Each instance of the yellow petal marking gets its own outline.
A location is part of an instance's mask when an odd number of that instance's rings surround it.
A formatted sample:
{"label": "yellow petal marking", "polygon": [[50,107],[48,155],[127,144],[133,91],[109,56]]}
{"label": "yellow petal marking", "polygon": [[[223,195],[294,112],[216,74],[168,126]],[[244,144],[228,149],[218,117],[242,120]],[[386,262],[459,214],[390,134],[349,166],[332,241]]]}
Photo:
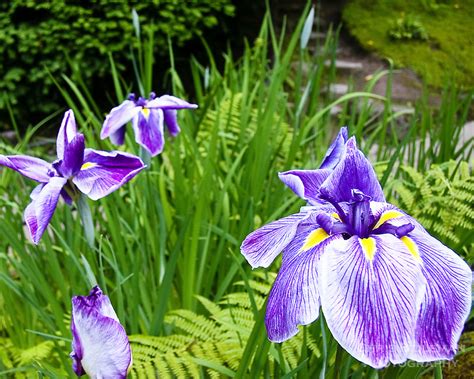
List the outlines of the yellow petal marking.
{"label": "yellow petal marking", "polygon": [[339,215],[338,214],[334,212],[334,213],[331,214],[333,218],[337,219],[337,220],[342,222]]}
{"label": "yellow petal marking", "polygon": [[384,223],[389,220],[401,217],[404,215],[400,212],[395,210],[388,210],[390,211],[383,212],[373,229],[377,229],[379,227]]}
{"label": "yellow petal marking", "polygon": [[307,237],[305,243],[302,248],[301,250],[303,251],[307,251],[329,237],[329,236],[323,228],[318,228],[310,233]]}
{"label": "yellow petal marking", "polygon": [[141,110],[143,114],[146,118],[148,118],[150,111],[150,109],[148,108],[144,108],[146,107],[142,108],[142,110]]}
{"label": "yellow petal marking", "polygon": [[375,253],[376,247],[375,239],[371,237],[367,238],[360,238],[359,241],[363,251],[368,260],[372,261],[374,257]]}
{"label": "yellow petal marking", "polygon": [[95,163],[87,162],[85,163],[81,166],[81,170],[85,170],[96,166],[98,165]]}
{"label": "yellow petal marking", "polygon": [[411,254],[418,260],[421,260],[419,253],[418,248],[415,242],[410,238],[406,236],[404,236],[399,239],[406,245],[406,246]]}

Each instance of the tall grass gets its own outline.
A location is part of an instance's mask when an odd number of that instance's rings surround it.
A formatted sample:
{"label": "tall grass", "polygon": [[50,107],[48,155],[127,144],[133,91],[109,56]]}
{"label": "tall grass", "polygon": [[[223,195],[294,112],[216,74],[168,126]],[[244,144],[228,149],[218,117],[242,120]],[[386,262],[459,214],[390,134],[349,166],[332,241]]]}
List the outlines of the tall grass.
{"label": "tall grass", "polygon": [[[49,377],[65,375],[63,369],[72,377],[69,360],[69,339],[70,299],[73,294],[85,294],[95,280],[109,294],[119,317],[129,334],[167,335],[173,327],[164,323],[164,316],[170,310],[182,308],[200,312],[202,308],[196,294],[217,302],[232,290],[234,283],[243,280],[252,299],[252,288],[248,283],[253,274],[238,250],[246,234],[262,224],[298,210],[302,204],[278,181],[277,172],[292,168],[315,168],[342,123],[358,137],[365,151],[375,149],[377,159],[387,167],[384,180],[397,175],[397,166],[403,161],[422,170],[437,162],[470,158],[472,141],[461,147],[455,145],[472,103],[471,94],[458,102],[459,94],[453,89],[445,91],[440,109],[434,110],[422,99],[411,113],[393,111],[390,93],[383,97],[372,94],[374,83],[383,76],[391,76],[390,70],[377,73],[362,92],[351,92],[335,100],[327,90],[335,78],[333,65],[329,67],[323,62],[335,59],[338,31],[330,32],[324,45],[313,55],[298,45],[304,16],[289,37],[284,31],[278,36],[267,14],[257,40],[247,44],[242,57],[234,58],[230,51],[226,53],[223,67],[218,67],[208,46],[208,62],[190,61],[192,83],[183,83],[173,63],[173,52],[170,46],[171,66],[168,77],[172,94],[186,98],[185,88],[192,88],[195,102],[201,107],[195,111],[181,111],[178,118],[183,132],[175,139],[167,139],[164,153],[151,161],[149,168],[126,186],[106,198],[90,204],[96,228],[97,245],[92,250],[85,241],[76,209],[60,204],[46,233],[38,247],[27,241],[21,219],[34,184],[5,169],[0,176],[0,207],[3,220],[0,229],[0,336],[7,337],[19,348],[25,349],[47,339],[54,342],[58,368],[47,362],[35,362],[36,370]],[[323,354],[309,365],[308,351],[303,347],[300,365],[296,371],[290,370],[277,345],[268,342],[262,322],[264,309],[255,308],[255,326],[245,348],[236,377],[280,376],[285,377],[337,377],[340,366],[354,377],[379,377],[376,371],[354,361],[332,340],[323,318],[303,331],[319,337]],[[59,89],[72,109],[89,147],[111,149],[116,148],[98,137],[107,109],[100,109],[77,69],[71,77],[55,78]],[[111,74],[115,88],[107,88],[103,95],[111,99],[111,107],[122,101],[129,90],[147,95],[154,83],[153,35],[147,35],[132,61],[136,72],[136,79],[121,77],[111,56]],[[8,153],[31,153],[29,133],[15,148],[2,145]],[[386,375],[416,375],[421,368],[393,367],[385,370]],[[140,154],[129,129],[124,150]],[[268,353],[278,358],[277,370],[271,373],[266,363]],[[382,104],[383,111],[374,118],[374,104]],[[337,104],[343,109],[336,118],[330,111]],[[53,148],[52,144],[41,151],[45,159]],[[8,371],[19,373],[30,364]]]}

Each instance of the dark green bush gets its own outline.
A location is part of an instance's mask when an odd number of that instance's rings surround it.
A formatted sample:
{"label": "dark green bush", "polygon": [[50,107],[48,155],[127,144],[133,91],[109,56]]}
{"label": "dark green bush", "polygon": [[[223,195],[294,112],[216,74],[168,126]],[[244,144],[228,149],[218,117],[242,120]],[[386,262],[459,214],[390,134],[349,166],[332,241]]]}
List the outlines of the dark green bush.
{"label": "dark green bush", "polygon": [[229,0],[148,0],[144,1],[92,0],[85,1],[65,0],[13,0],[0,3],[0,109],[5,109],[6,99],[15,106],[21,104],[22,114],[34,112],[47,113],[56,110],[58,95],[52,79],[47,72],[57,76],[68,71],[68,58],[80,66],[83,77],[88,80],[103,78],[109,69],[108,52],[112,53],[117,62],[130,62],[127,56],[131,45],[136,42],[132,24],[132,9],[136,9],[145,33],[147,28],[153,28],[156,51],[165,56],[168,52],[167,41],[169,37],[174,45],[180,45],[201,33],[206,29],[217,26],[219,17],[233,15],[234,7]]}

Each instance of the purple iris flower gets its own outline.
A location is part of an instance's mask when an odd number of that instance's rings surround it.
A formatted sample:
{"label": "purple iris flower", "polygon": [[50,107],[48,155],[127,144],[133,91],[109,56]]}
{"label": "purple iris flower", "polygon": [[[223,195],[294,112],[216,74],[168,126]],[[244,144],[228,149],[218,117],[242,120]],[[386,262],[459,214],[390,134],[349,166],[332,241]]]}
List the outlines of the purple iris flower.
{"label": "purple iris flower", "polygon": [[[338,343],[357,359],[375,368],[381,368],[391,363],[398,364],[410,359],[421,362],[453,358],[462,329],[471,307],[472,272],[468,265],[450,249],[434,238],[414,219],[393,205],[386,203],[381,187],[369,162],[357,148],[355,138],[347,141],[333,170],[317,189],[314,183],[320,183],[319,171],[303,176],[297,193],[311,203],[299,212],[266,225],[250,234],[242,243],[241,251],[252,267],[268,267],[277,255],[283,250],[281,267],[268,299],[265,322],[269,340],[276,342],[283,342],[298,333],[298,325],[306,325],[317,319],[321,305],[328,326]],[[317,198],[309,197],[308,193],[317,193]]]}
{"label": "purple iris flower", "polygon": [[197,104],[191,104],[183,100],[173,96],[165,95],[158,97],[152,92],[148,100],[141,97],[136,98],[135,94],[130,94],[128,100],[126,100],[120,105],[112,109],[105,119],[101,133],[102,140],[109,137],[114,144],[120,145],[124,143],[125,127],[126,122],[132,121],[136,142],[142,146],[153,156],[160,154],[163,150],[164,146],[164,123],[165,123],[171,136],[175,136],[181,131],[177,122],[177,110],[184,109],[193,109],[197,108]]}
{"label": "purple iris flower", "polygon": [[141,159],[130,154],[119,152],[108,152],[85,148],[84,135],[77,132],[73,111],[69,110],[65,113],[57,139],[57,160],[51,164],[41,159],[22,155],[8,156],[0,155],[0,165],[13,169],[28,178],[40,183],[33,191],[30,196],[32,201],[25,210],[24,218],[32,240],[35,244],[39,242],[51,219],[55,210],[60,195],[69,205],[82,193],[94,200],[100,199],[114,191],[130,180],[145,167]]}
{"label": "purple iris flower", "polygon": [[73,337],[72,346],[73,351],[70,355],[73,361],[73,370],[79,376],[87,374],[92,378],[116,379],[126,378],[128,370],[132,362],[131,350],[126,331],[120,323],[108,297],[104,295],[99,287],[95,286],[88,296],[76,296],[72,298],[72,312],[71,329]]}

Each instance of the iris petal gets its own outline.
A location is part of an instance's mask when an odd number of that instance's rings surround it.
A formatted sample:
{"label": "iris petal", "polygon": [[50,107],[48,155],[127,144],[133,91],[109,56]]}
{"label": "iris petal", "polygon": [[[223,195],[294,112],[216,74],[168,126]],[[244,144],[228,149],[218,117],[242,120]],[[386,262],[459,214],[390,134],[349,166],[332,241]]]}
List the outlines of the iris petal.
{"label": "iris petal", "polygon": [[276,342],[283,342],[298,333],[298,325],[306,325],[312,322],[318,318],[320,305],[318,285],[318,262],[325,247],[335,240],[341,237],[334,236],[303,252],[283,261],[283,262],[275,282],[270,293],[266,311],[265,323],[269,340]]}
{"label": "iris petal", "polygon": [[385,202],[384,195],[373,168],[362,152],[357,149],[356,143],[354,137],[351,137],[346,144],[345,154],[337,165],[332,173],[322,186],[320,190],[329,195],[337,202],[349,202],[353,200],[352,193],[353,190],[358,190],[371,197],[372,201],[376,201]]}
{"label": "iris petal", "polygon": [[295,235],[298,225],[307,215],[306,213],[298,213],[293,215],[288,216],[265,225],[248,235],[241,245],[241,252],[253,268],[260,267],[268,267],[282,250],[291,242]]}
{"label": "iris petal", "polygon": [[345,147],[345,145],[348,139],[348,131],[346,127],[342,127],[339,132],[337,136],[329,148],[320,166],[320,169],[334,169],[339,162],[343,154]]}
{"label": "iris petal", "polygon": [[368,259],[364,253],[358,237],[353,237],[347,240],[341,240],[336,244],[331,244],[321,258],[319,269],[321,303],[327,323],[335,339],[355,358],[375,368],[382,368],[390,362],[397,364],[405,361],[414,343],[414,332],[419,305],[425,290],[425,282],[421,273],[421,267],[398,239],[390,234],[382,237],[372,236],[376,244],[372,259]]}
{"label": "iris petal", "polygon": [[416,344],[409,358],[419,361],[429,361],[443,359],[452,359],[456,351],[456,347],[465,322],[470,313],[471,301],[472,272],[469,267],[458,255],[431,236],[418,224],[414,230],[408,235],[417,247],[423,264],[423,274],[427,281],[427,290],[423,299],[418,317],[415,334]]}
{"label": "iris petal", "polygon": [[94,200],[104,197],[117,189],[129,181],[140,171],[145,167],[142,161],[138,157],[122,152],[107,152],[90,149],[86,149],[84,156],[84,164],[81,169],[72,180],[81,192]]}
{"label": "iris petal", "polygon": [[170,95],[164,95],[160,97],[151,100],[147,103],[147,107],[152,108],[159,108],[164,110],[169,109],[177,109],[175,110],[184,109],[194,109],[198,107],[196,104],[191,104],[186,101]]}
{"label": "iris petal", "polygon": [[132,122],[135,133],[136,142],[145,148],[153,156],[155,156],[162,152],[164,145],[163,120],[164,115],[162,109],[150,109],[147,118],[141,111],[138,115]]}
{"label": "iris petal", "polygon": [[57,150],[57,157],[60,159],[64,159],[64,154],[67,146],[73,139],[77,133],[77,129],[74,114],[72,110],[68,110],[64,115],[60,129],[57,136],[56,148]]}
{"label": "iris petal", "polygon": [[48,173],[51,167],[49,163],[41,159],[33,157],[20,155],[9,156],[0,155],[0,165],[7,167],[16,171],[28,178],[36,181],[41,183],[45,183],[49,181],[50,177]]}
{"label": "iris petal", "polygon": [[136,106],[134,102],[129,100],[125,100],[122,104],[112,109],[105,119],[101,132],[101,139],[104,139],[108,137],[112,134],[116,132],[139,113],[142,107]]}
{"label": "iris petal", "polygon": [[26,207],[24,214],[24,219],[29,231],[33,243],[38,244],[52,217],[56,208],[57,203],[63,187],[66,183],[67,179],[60,177],[53,177],[47,184],[43,185],[39,193],[34,193],[34,200]]}
{"label": "iris petal", "polygon": [[291,170],[286,172],[282,172],[278,174],[281,181],[300,197],[312,205],[316,205],[322,201],[319,198],[320,188],[324,181],[328,178],[332,171],[329,169],[319,169],[315,170]]}

